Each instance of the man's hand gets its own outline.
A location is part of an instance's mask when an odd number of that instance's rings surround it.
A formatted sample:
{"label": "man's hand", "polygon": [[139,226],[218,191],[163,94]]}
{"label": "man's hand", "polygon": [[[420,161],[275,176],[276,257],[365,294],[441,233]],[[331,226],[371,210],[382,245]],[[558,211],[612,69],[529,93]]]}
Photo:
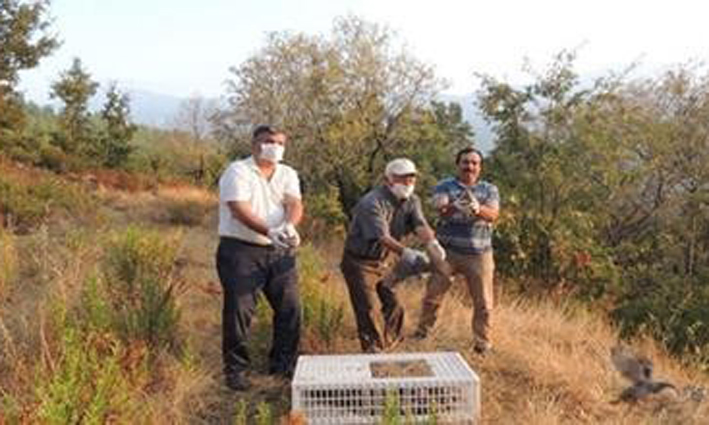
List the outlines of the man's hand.
{"label": "man's hand", "polygon": [[460,211],[467,216],[475,217],[479,214],[480,210],[480,203],[474,195],[470,194],[467,196],[462,196],[454,201],[453,205]]}
{"label": "man's hand", "polygon": [[301,239],[294,225],[289,222],[284,227],[284,231],[285,239],[287,243],[290,247],[295,248],[299,246],[301,242]]}
{"label": "man's hand", "polygon": [[419,267],[423,265],[427,265],[429,263],[429,259],[427,255],[423,252],[415,249],[408,248],[404,248],[401,257],[401,261],[407,265],[413,268]]}
{"label": "man's hand", "polygon": [[433,197],[432,201],[435,208],[439,210],[443,209],[447,207],[450,201],[449,197],[447,194],[443,193],[438,193],[433,196]]}
{"label": "man's hand", "polygon": [[267,237],[271,240],[274,247],[281,249],[288,249],[290,246],[287,240],[286,229],[286,225],[285,224],[276,226],[269,228]]}

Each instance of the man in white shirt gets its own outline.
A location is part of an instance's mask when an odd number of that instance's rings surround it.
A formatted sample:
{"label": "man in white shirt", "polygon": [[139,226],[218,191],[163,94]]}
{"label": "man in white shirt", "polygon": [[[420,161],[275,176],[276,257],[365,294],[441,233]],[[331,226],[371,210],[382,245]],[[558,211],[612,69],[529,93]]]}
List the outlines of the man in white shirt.
{"label": "man in white shirt", "polygon": [[249,383],[243,374],[250,364],[246,342],[259,291],[263,292],[273,311],[273,342],[269,357],[269,373],[291,377],[295,364],[300,336],[300,303],[297,282],[295,249],[301,242],[295,227],[302,219],[303,211],[298,173],[288,165],[280,164],[287,141],[285,133],[270,126],[259,126],[253,131],[252,156],[231,163],[220,178],[219,227],[220,242],[217,252],[217,267],[224,294],[222,317],[222,354],[227,387],[237,391],[248,389]]}

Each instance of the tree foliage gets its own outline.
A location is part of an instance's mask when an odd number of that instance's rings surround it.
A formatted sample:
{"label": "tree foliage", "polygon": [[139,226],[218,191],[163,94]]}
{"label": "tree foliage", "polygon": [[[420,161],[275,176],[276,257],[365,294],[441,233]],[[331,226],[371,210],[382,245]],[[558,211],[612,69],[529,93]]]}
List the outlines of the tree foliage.
{"label": "tree foliage", "polygon": [[626,74],[605,76],[587,84],[579,81],[573,70],[574,53],[562,52],[544,72],[536,74],[535,82],[520,88],[485,76],[479,100],[487,119],[494,125],[498,143],[488,168],[503,194],[503,213],[498,230],[498,263],[502,272],[521,281],[523,289],[566,288],[587,298],[607,300],[625,336],[648,331],[675,352],[692,352],[709,358],[709,311],[705,307],[709,301],[709,167],[709,77],[696,74],[699,69],[683,66],[656,77],[630,81]]}
{"label": "tree foliage", "polygon": [[80,148],[89,146],[93,136],[88,108],[88,101],[97,91],[99,84],[92,79],[90,74],[83,67],[80,58],[74,58],[72,65],[67,71],[62,72],[59,80],[53,83],[51,96],[64,102],[60,117],[61,126],[63,131],[62,137],[58,141],[59,146],[66,152],[70,154],[78,153]]}
{"label": "tree foliage", "polygon": [[49,1],[21,2],[17,0],[0,0],[0,146],[5,138],[10,136],[9,132],[14,132],[23,127],[23,114],[21,97],[15,90],[21,70],[34,68],[38,64],[41,58],[50,54],[58,45],[56,37],[48,32],[50,23],[46,16]]}
{"label": "tree foliage", "polygon": [[[439,105],[437,117],[429,103],[443,85],[435,76],[431,67],[418,61],[397,44],[395,35],[387,28],[351,16],[337,20],[329,37],[287,33],[269,34],[265,47],[238,67],[233,68],[229,88],[230,109],[221,117],[220,127],[237,136],[238,152],[245,153],[246,131],[252,123],[272,123],[286,128],[293,142],[289,145],[287,157],[302,173],[311,197],[337,195],[342,213],[347,214],[361,194],[378,181],[385,162],[393,157],[435,150],[472,136],[470,128],[461,123],[460,116]],[[437,118],[444,116],[457,121],[457,140],[447,140],[446,125],[438,125]],[[418,155],[418,159],[426,159],[428,155]]]}
{"label": "tree foliage", "polygon": [[130,121],[130,107],[129,96],[125,93],[120,92],[115,84],[110,86],[106,95],[107,99],[101,111],[101,117],[105,124],[105,130],[98,141],[99,157],[103,159],[104,165],[111,168],[116,168],[126,163],[129,154],[134,150],[130,143],[138,127]]}

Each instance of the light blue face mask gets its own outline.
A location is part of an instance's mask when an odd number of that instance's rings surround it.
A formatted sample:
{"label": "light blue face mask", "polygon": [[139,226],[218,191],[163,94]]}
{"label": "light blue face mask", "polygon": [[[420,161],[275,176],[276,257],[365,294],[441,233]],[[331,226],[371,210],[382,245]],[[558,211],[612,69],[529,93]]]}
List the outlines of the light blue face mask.
{"label": "light blue face mask", "polygon": [[266,143],[261,145],[261,151],[259,157],[264,160],[269,162],[276,163],[282,161],[284,154],[285,149],[284,146],[277,143]]}

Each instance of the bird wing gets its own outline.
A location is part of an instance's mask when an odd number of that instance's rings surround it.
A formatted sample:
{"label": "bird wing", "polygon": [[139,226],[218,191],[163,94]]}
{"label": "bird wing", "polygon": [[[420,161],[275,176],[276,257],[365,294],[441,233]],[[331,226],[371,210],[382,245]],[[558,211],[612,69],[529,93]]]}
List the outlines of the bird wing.
{"label": "bird wing", "polygon": [[644,382],[649,380],[651,375],[652,365],[648,358],[641,361],[626,348],[621,346],[616,346],[611,349],[611,360],[617,370],[627,379],[634,383]]}

